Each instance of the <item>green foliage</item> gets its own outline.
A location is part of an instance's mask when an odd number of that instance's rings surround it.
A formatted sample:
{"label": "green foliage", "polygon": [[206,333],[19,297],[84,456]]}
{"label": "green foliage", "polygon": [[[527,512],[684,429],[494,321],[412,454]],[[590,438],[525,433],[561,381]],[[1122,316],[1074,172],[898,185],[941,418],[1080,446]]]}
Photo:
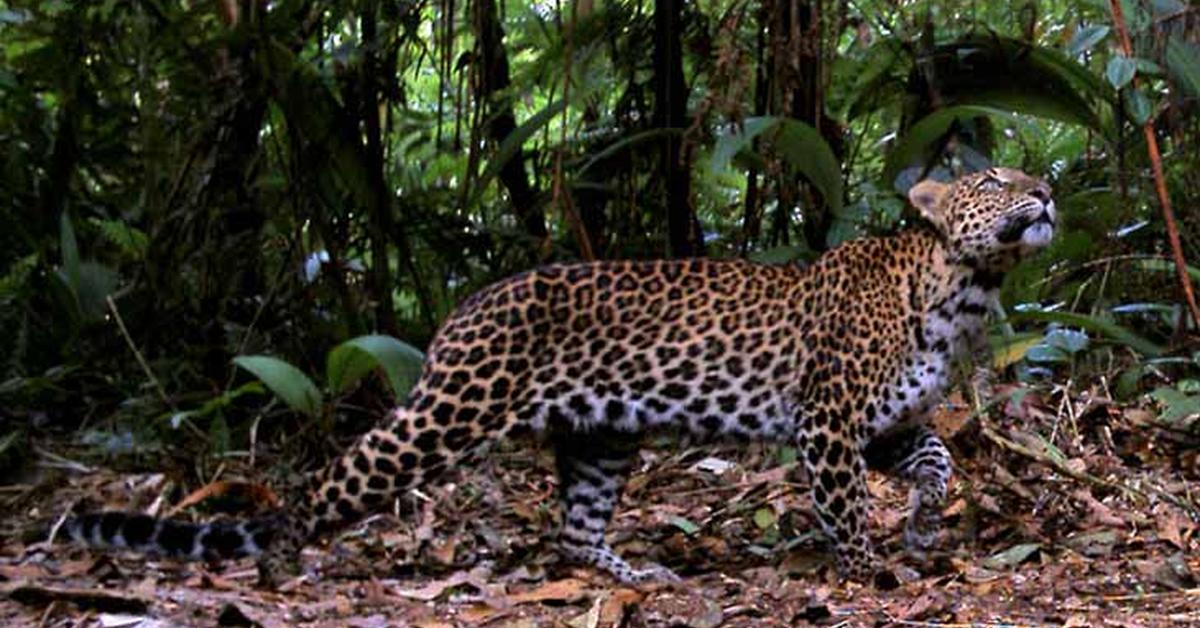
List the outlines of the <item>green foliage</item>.
{"label": "green foliage", "polygon": [[1135,74],[1136,69],[1136,65],[1134,61],[1124,56],[1114,56],[1109,62],[1105,74],[1108,81],[1115,89],[1122,89],[1131,82]]}
{"label": "green foliage", "polygon": [[774,117],[758,117],[745,120],[741,127],[719,137],[712,155],[710,167],[716,172],[724,168],[738,155],[744,162],[765,163],[766,158],[749,152],[754,141],[760,137],[773,147],[787,165],[802,175],[818,189],[835,215],[841,212],[843,195],[840,166],[837,159],[829,145],[816,129],[809,125],[796,120]]}
{"label": "green foliage", "polygon": [[320,416],[324,402],[323,396],[312,381],[302,371],[282,360],[268,356],[238,356],[232,361],[238,366],[250,372],[263,382],[268,388],[294,410],[314,418]]}
{"label": "green foliage", "polygon": [[408,344],[389,336],[379,335],[368,335],[349,340],[335,347],[329,354],[326,361],[326,378],[330,391],[336,394],[343,394],[350,390],[360,379],[376,367],[382,370],[396,400],[402,400],[420,376],[424,359],[423,353]]}
{"label": "green foliage", "polygon": [[1178,428],[1189,429],[1189,426],[1195,425],[1195,420],[1200,414],[1200,393],[1195,380],[1185,380],[1177,387],[1161,387],[1154,390],[1149,396],[1162,407],[1159,419]]}
{"label": "green foliage", "polygon": [[[379,335],[365,335],[345,341],[330,351],[326,359],[326,381],[328,393],[333,397],[345,395],[365,376],[377,368],[383,372],[395,398],[402,399],[419,378],[424,358],[422,353],[410,345],[389,336]],[[281,359],[269,356],[239,356],[233,359],[234,364],[250,372],[291,409],[313,418],[321,417],[325,411],[325,397],[314,382],[298,368]],[[259,389],[243,387],[210,401],[192,414],[207,415],[214,409],[224,407],[241,394]]]}

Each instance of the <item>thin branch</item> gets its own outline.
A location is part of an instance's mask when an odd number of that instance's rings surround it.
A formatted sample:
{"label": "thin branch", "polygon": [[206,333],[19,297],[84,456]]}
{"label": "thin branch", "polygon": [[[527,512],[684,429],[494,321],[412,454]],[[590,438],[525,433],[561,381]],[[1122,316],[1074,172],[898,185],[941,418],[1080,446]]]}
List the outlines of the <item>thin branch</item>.
{"label": "thin branch", "polygon": [[177,410],[174,404],[167,394],[164,388],[156,377],[138,348],[131,337],[114,301],[110,294],[106,299],[107,304],[124,338],[134,355],[137,361],[150,381],[154,386],[164,404],[165,404],[173,410]]}
{"label": "thin branch", "polygon": [[[1156,191],[1159,199],[1176,268],[1176,274],[1196,328],[1200,330],[1200,312],[1187,271],[1187,264],[1183,255],[1181,241],[1166,186],[1161,157],[1153,126],[1152,115],[1142,124],[1154,178]],[[1133,56],[1131,41],[1125,26],[1125,21],[1119,0],[1110,0],[1110,6],[1122,51],[1126,58],[1132,60]],[[1133,89],[1137,89],[1137,78],[1135,74],[1132,84]]]}
{"label": "thin branch", "polygon": [[573,61],[573,47],[578,4],[572,1],[570,19],[566,34],[564,62],[563,95],[564,104],[560,129],[559,147],[556,153],[552,189],[552,205],[560,205],[572,229],[583,261],[595,261],[595,256],[589,235],[574,205],[570,192],[563,189],[563,154],[566,149],[566,137],[569,112],[571,76]]}

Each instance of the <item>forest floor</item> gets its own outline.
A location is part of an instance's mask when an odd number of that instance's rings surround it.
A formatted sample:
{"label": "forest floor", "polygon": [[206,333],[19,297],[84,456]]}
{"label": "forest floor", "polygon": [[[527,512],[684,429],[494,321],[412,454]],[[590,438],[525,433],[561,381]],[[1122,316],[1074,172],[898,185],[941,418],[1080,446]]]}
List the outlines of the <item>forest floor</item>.
{"label": "forest floor", "polygon": [[949,436],[958,464],[947,507],[943,550],[922,563],[903,556],[901,538],[907,507],[907,486],[873,473],[868,484],[875,504],[871,529],[878,552],[902,583],[892,591],[837,582],[812,520],[803,475],[780,448],[761,445],[675,446],[647,450],[610,531],[614,546],[631,561],[655,560],[683,575],[682,585],[627,589],[594,572],[558,564],[550,541],[555,505],[551,457],[522,451],[500,452],[450,483],[415,494],[405,516],[379,515],[304,553],[307,574],[271,593],[255,588],[256,571],[249,560],[214,566],[93,554],[62,544],[31,543],[28,531],[83,498],[113,507],[153,502],[167,483],[161,475],[126,476],[41,455],[58,470],[36,481],[0,487],[0,506],[11,513],[0,526],[0,625],[91,626],[239,625],[402,626],[595,626],[988,625],[1146,626],[1200,623],[1198,511],[1189,489],[1200,471],[1193,437],[1160,429],[1151,410],[1114,404],[1096,390],[1068,395],[1060,388],[1050,391],[1005,390],[984,421],[960,404],[939,415],[939,429]]}

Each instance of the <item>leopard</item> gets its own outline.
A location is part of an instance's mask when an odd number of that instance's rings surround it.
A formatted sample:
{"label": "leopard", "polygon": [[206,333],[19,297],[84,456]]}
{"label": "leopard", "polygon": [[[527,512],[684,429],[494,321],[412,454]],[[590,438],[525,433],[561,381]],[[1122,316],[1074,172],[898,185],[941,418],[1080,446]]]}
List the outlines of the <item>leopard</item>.
{"label": "leopard", "polygon": [[679,582],[676,573],[654,562],[634,567],[607,543],[606,531],[646,436],[666,431],[704,439],[775,442],[794,447],[811,485],[813,518],[832,546],[839,578],[867,582],[881,570],[868,532],[868,469],[890,474],[911,485],[903,542],[912,553],[925,553],[937,544],[953,463],[930,418],[943,401],[956,361],[986,348],[986,322],[1007,271],[1051,242],[1057,217],[1048,183],[1013,168],[994,167],[946,181],[920,180],[906,194],[916,214],[894,234],[849,240],[805,264],[770,265],[743,260],[704,258],[550,264],[500,281],[466,298],[444,322],[428,347],[421,375],[403,402],[339,456],[305,478],[288,504],[259,517],[198,523],[111,510],[79,515],[65,525],[70,538],[86,545],[206,561],[257,555],[260,581],[269,587],[298,569],[301,548],[390,505],[408,492],[474,462],[501,440],[529,440],[554,451],[561,515],[557,549],[566,560],[609,574],[621,583]]}

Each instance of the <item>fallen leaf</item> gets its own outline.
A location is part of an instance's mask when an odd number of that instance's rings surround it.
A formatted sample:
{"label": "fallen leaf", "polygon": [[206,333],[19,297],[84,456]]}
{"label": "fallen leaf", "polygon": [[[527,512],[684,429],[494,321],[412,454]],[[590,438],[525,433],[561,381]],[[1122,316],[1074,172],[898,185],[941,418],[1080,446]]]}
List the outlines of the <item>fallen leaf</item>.
{"label": "fallen leaf", "polygon": [[673,525],[688,535],[694,534],[700,530],[700,527],[696,524],[684,517],[678,516],[671,516],[668,520],[671,525]]}
{"label": "fallen leaf", "polygon": [[136,626],[139,628],[155,625],[160,626],[165,625],[148,617],[140,615],[117,614],[111,613],[101,613],[98,618],[100,626],[104,628],[127,628]]}
{"label": "fallen leaf", "polygon": [[1157,565],[1153,573],[1155,582],[1170,590],[1179,591],[1193,589],[1198,582],[1182,554],[1175,554]]}
{"label": "fallen leaf", "polygon": [[932,592],[928,592],[923,594],[904,609],[899,615],[899,619],[910,620],[921,620],[935,615],[945,608],[946,602],[941,596]]}
{"label": "fallen leaf", "polygon": [[776,517],[774,511],[769,508],[758,508],[754,514],[754,522],[759,528],[764,530],[769,528],[776,523]]}
{"label": "fallen leaf", "polygon": [[447,590],[470,582],[472,578],[471,574],[461,570],[444,579],[431,582],[422,587],[414,589],[397,589],[394,593],[398,596],[428,602],[437,599]]}
{"label": "fallen leaf", "polygon": [[619,588],[614,590],[604,598],[600,614],[600,621],[606,626],[614,626],[620,623],[628,608],[633,607],[641,603],[645,597],[645,593],[635,589],[625,588]]}
{"label": "fallen leaf", "polygon": [[44,566],[33,564],[21,564],[17,565],[0,565],[0,579],[9,580],[32,579],[38,579],[47,575],[47,571]]}
{"label": "fallen leaf", "polygon": [[720,458],[712,457],[707,457],[689,467],[689,471],[694,472],[705,472],[720,475],[733,468],[735,464],[729,461]]}
{"label": "fallen leaf", "polygon": [[562,580],[552,581],[532,590],[508,595],[508,600],[515,604],[533,603],[548,601],[559,601],[568,603],[580,600],[586,596],[588,583],[583,580],[575,578],[568,578]]}
{"label": "fallen leaf", "polygon": [[991,569],[1006,569],[1014,567],[1028,559],[1041,548],[1039,543],[1027,543],[1016,545],[983,560],[981,564],[985,567]]}
{"label": "fallen leaf", "polygon": [[603,601],[603,597],[597,597],[587,612],[573,618],[566,623],[573,628],[595,628],[599,625]]}
{"label": "fallen leaf", "polygon": [[1126,521],[1113,512],[1109,507],[1095,498],[1087,488],[1081,488],[1073,493],[1072,496],[1081,502],[1088,508],[1090,517],[1094,522],[1108,527],[1123,528],[1126,526]]}
{"label": "fallen leaf", "polygon": [[168,511],[167,516],[173,516],[186,508],[216,496],[234,496],[248,499],[257,505],[269,508],[279,508],[280,500],[272,490],[262,484],[239,481],[216,481],[208,484],[192,492]]}
{"label": "fallen leaf", "polygon": [[1159,539],[1170,543],[1177,548],[1182,550],[1186,548],[1181,531],[1182,524],[1186,523],[1175,509],[1166,508],[1156,514],[1155,519],[1156,526]]}
{"label": "fallen leaf", "polygon": [[1110,555],[1118,537],[1112,529],[1093,532],[1076,534],[1069,537],[1065,540],[1065,544],[1085,556],[1093,557]]}

